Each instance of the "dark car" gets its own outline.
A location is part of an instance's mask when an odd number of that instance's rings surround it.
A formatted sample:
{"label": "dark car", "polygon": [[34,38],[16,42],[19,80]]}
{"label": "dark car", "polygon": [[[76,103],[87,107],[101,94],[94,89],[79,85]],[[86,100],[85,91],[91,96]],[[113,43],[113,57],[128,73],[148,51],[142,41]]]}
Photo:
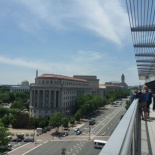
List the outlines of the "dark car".
{"label": "dark car", "polygon": [[75,132],[79,131],[79,128],[75,128],[74,131]]}
{"label": "dark car", "polygon": [[78,130],[76,133],[76,135],[79,135],[83,132],[79,130]]}
{"label": "dark car", "polygon": [[64,132],[62,136],[64,136],[62,137],[68,136],[68,132]]}
{"label": "dark car", "polygon": [[34,142],[34,138],[27,138],[22,141],[24,142]]}
{"label": "dark car", "polygon": [[22,142],[22,139],[16,138],[11,140],[13,141],[11,142]]}

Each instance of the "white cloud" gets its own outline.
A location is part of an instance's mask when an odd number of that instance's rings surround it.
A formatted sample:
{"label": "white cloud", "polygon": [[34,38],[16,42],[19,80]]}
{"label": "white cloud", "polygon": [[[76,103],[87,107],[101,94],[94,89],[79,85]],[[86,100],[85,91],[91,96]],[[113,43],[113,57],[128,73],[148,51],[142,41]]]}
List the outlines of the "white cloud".
{"label": "white cloud", "polygon": [[97,61],[103,58],[103,55],[101,53],[92,51],[87,51],[81,50],[77,53],[75,61],[79,62],[88,63],[92,63]]}
{"label": "white cloud", "polygon": [[2,56],[0,56],[0,63],[6,64],[19,66],[28,68],[37,69],[38,68],[42,70],[48,70],[49,68],[50,67],[46,64],[41,64],[38,62],[37,62],[26,60],[19,58],[14,59]]}
{"label": "white cloud", "polygon": [[127,12],[126,14],[119,0],[112,1],[112,2],[108,0],[101,1],[99,0],[94,1],[92,0],[88,1],[78,0],[76,2],[78,3],[81,8],[80,12],[79,13],[81,17],[83,20],[81,24],[83,24],[82,26],[86,27],[91,30],[95,32],[102,37],[112,41],[119,44],[122,42],[122,37],[124,37],[126,33],[126,31],[128,27],[128,21]]}
{"label": "white cloud", "polygon": [[[78,54],[74,53],[75,57],[72,56],[70,60],[70,57],[67,63],[57,62],[39,61],[31,60],[27,60],[19,58],[12,58],[1,56],[0,57],[0,63],[3,65],[7,64],[11,66],[16,66],[16,74],[14,74],[14,76],[19,75],[18,78],[14,78],[14,82],[18,83],[22,81],[25,75],[26,78],[29,73],[32,75],[27,77],[30,78],[26,80],[34,81],[35,76],[31,72],[37,69],[39,70],[39,75],[47,73],[65,75],[69,76],[78,75],[95,75],[99,78],[101,83],[103,83],[109,81],[120,81],[120,77],[122,73],[129,77],[133,76],[131,77],[133,78],[128,78],[127,82],[132,84],[138,82],[134,79],[137,79],[137,74],[136,67],[132,66],[127,63],[123,62],[123,60],[121,61],[122,65],[121,66],[119,62],[120,60],[116,58],[114,57],[116,56],[106,55],[101,55],[97,52],[87,51],[82,50],[77,53]],[[6,79],[4,74],[3,72],[3,78],[0,80],[3,81],[8,78],[7,72],[6,75]],[[24,71],[26,68],[26,72],[20,73],[21,71],[21,67]],[[91,63],[94,62],[96,63]]]}
{"label": "white cloud", "polygon": [[123,40],[127,36],[127,32],[129,32],[129,26],[127,14],[121,5],[121,1],[119,0],[112,1],[106,0],[103,1],[99,0],[73,0],[75,1],[68,0],[68,3],[63,1],[55,0],[23,0],[19,1],[15,0],[16,1],[20,4],[24,5],[29,11],[32,14],[29,21],[28,20],[26,21],[21,18],[21,20],[18,25],[22,28],[27,30],[27,28],[32,28],[32,25],[37,28],[39,24],[36,24],[36,22],[41,23],[45,23],[51,26],[52,28],[60,30],[61,29],[66,29],[68,30],[73,29],[77,26],[79,26],[91,31],[97,35],[104,38],[109,40],[117,44],[121,45]]}

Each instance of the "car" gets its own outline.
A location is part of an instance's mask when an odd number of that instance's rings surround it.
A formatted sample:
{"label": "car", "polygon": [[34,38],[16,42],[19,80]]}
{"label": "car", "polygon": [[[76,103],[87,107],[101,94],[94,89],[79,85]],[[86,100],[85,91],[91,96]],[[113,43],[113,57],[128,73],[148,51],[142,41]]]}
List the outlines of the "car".
{"label": "car", "polygon": [[75,128],[74,131],[75,132],[79,131],[79,128]]}
{"label": "car", "polygon": [[11,140],[13,141],[11,142],[22,142],[22,139],[16,138]]}
{"label": "car", "polygon": [[12,144],[9,143],[7,146],[7,148],[10,152],[12,149]]}
{"label": "car", "polygon": [[79,135],[83,132],[79,130],[78,130],[76,133],[76,135]]}
{"label": "car", "polygon": [[64,132],[62,136],[64,136],[62,137],[68,136],[68,132]]}
{"label": "car", "polygon": [[24,142],[34,142],[34,138],[27,138],[22,141]]}

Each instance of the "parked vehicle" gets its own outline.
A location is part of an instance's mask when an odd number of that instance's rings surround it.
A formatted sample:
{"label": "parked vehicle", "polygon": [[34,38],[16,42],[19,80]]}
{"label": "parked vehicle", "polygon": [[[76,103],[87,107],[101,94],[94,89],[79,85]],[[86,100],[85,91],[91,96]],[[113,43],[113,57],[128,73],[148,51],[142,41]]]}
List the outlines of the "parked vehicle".
{"label": "parked vehicle", "polygon": [[62,136],[64,136],[62,137],[68,136],[68,132],[64,132]]}
{"label": "parked vehicle", "polygon": [[12,139],[12,142],[22,142],[22,139],[18,138],[14,138],[16,139]]}
{"label": "parked vehicle", "polygon": [[10,152],[12,149],[12,144],[9,143],[7,146],[7,148]]}
{"label": "parked vehicle", "polygon": [[74,132],[76,132],[80,129],[78,128],[76,128],[75,127]]}
{"label": "parked vehicle", "polygon": [[27,138],[22,141],[24,142],[34,142],[34,138]]}
{"label": "parked vehicle", "polygon": [[43,133],[43,129],[41,128],[37,128],[36,131],[37,134],[42,134]]}
{"label": "parked vehicle", "polygon": [[13,150],[12,149],[12,144],[8,143],[10,144],[8,144],[4,146],[5,145],[0,145],[0,150],[3,149],[7,149],[9,151]]}
{"label": "parked vehicle", "polygon": [[76,133],[76,135],[79,135],[83,132],[79,130],[78,130]]}

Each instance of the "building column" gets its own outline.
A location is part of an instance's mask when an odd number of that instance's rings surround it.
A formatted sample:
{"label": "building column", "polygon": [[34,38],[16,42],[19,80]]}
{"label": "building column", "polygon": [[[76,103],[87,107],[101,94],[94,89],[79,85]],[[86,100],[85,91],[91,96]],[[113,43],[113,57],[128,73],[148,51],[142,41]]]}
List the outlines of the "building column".
{"label": "building column", "polygon": [[39,99],[40,97],[40,90],[37,90],[37,107],[41,108],[40,107]]}
{"label": "building column", "polygon": [[49,101],[48,106],[51,110],[51,90],[49,90]]}
{"label": "building column", "polygon": [[33,90],[30,90],[30,106],[33,106]]}
{"label": "building column", "polygon": [[43,90],[43,102],[42,106],[44,109],[45,105],[45,90]]}
{"label": "building column", "polygon": [[36,92],[35,91],[37,90],[34,90],[33,93],[33,100],[34,106],[36,109]]}
{"label": "building column", "polygon": [[56,108],[56,90],[54,90],[54,108]]}

